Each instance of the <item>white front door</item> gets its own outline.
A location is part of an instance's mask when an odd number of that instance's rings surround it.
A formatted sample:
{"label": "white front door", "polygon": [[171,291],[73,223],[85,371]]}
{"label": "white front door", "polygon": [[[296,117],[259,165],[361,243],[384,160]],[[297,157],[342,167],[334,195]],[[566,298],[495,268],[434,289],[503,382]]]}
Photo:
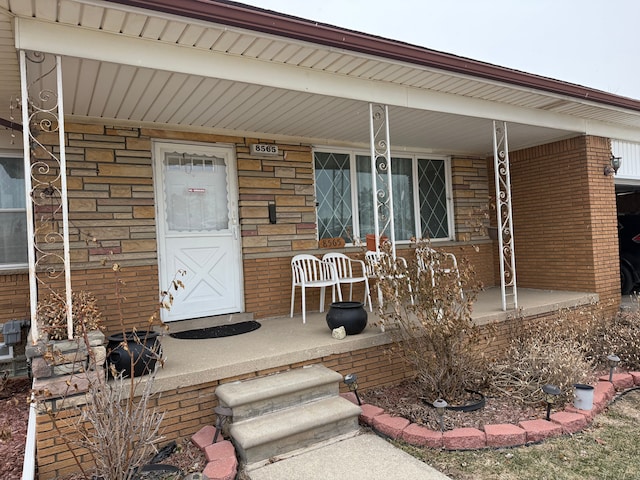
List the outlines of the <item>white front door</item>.
{"label": "white front door", "polygon": [[187,274],[179,279],[185,284],[184,290],[172,291],[175,300],[171,310],[162,312],[162,321],[171,321],[238,312],[243,310],[242,266],[237,209],[237,188],[235,172],[235,155],[232,147],[156,142],[154,145],[158,246],[160,289],[168,289],[177,271],[184,270]]}

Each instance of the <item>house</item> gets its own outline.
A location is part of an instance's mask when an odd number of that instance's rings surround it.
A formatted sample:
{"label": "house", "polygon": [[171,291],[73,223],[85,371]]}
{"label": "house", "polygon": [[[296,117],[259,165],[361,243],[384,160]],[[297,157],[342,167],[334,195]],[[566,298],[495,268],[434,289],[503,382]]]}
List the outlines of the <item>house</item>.
{"label": "house", "polygon": [[[0,321],[31,317],[42,285],[90,289],[106,307],[113,296],[113,278],[105,273],[104,260],[120,263],[127,285],[126,327],[142,326],[157,307],[158,291],[167,287],[177,269],[187,269],[186,287],[164,321],[245,313],[267,319],[288,314],[291,288],[290,259],[296,253],[322,254],[318,240],[341,237],[346,241],[345,253],[359,254],[353,239],[390,231],[375,215],[371,166],[392,159],[393,236],[397,248],[409,252],[409,238],[429,236],[436,246],[469,258],[483,283],[517,293],[516,287],[542,290],[588,292],[613,310],[620,301],[615,175],[611,175],[612,144],[632,147],[640,142],[640,101],[544,77],[226,1],[170,0],[0,0],[0,77],[0,236]],[[117,313],[106,309],[107,329],[120,329]],[[33,190],[34,209],[26,208],[25,187]],[[31,171],[24,172],[24,145],[28,145]],[[68,275],[44,276],[51,265]],[[514,308],[513,299],[504,294],[503,309]],[[58,212],[50,222],[38,221],[53,210]],[[61,233],[51,244],[44,242],[49,233]],[[307,305],[313,310],[319,297],[311,295]]]}

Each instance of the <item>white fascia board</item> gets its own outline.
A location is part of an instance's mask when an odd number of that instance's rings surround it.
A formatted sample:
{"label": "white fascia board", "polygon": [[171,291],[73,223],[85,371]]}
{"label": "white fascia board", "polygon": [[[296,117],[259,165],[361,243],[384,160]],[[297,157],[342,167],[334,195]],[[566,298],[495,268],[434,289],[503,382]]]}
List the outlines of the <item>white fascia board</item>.
{"label": "white fascia board", "polygon": [[[617,126],[568,115],[540,110],[529,109],[493,102],[398,85],[328,73],[286,65],[159,42],[147,39],[129,37],[86,28],[40,21],[29,18],[16,18],[15,33],[15,48],[141,67],[222,79],[354,100],[482,118],[492,119],[596,135],[620,137]],[[626,134],[621,137],[630,139]]]}
{"label": "white fascia board", "polygon": [[603,122],[589,121],[586,126],[585,134],[590,135],[612,138],[633,142],[640,142],[640,128],[628,127],[609,124]]}

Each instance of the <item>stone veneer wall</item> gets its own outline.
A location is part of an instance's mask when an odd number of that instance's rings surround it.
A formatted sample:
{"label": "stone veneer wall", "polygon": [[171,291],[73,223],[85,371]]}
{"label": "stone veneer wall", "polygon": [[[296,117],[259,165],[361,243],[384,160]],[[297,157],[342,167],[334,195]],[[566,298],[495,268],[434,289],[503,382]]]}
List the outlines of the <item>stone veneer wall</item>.
{"label": "stone veneer wall", "polygon": [[475,242],[488,240],[489,214],[489,190],[493,185],[492,178],[488,177],[487,162],[482,158],[452,157],[451,161],[452,175],[452,190],[455,212],[455,225],[456,239],[460,242]]}
{"label": "stone veneer wall", "polygon": [[[274,143],[264,139],[129,127],[66,123],[70,231],[73,289],[89,289],[95,294],[104,313],[108,332],[122,329],[114,299],[116,279],[113,272],[100,262],[118,262],[122,267],[121,277],[127,282],[123,289],[126,299],[122,310],[125,328],[142,327],[156,309],[159,287],[158,282],[152,156],[152,139],[188,142],[232,144],[236,150],[245,293],[245,310],[260,318],[287,314],[289,310],[291,277],[290,257],[301,252],[323,255],[324,251],[317,249],[313,163],[311,147],[304,145],[278,143],[280,155],[276,157],[250,155],[250,143]],[[487,223],[484,214],[488,208],[487,166],[483,160],[470,158],[453,158],[452,162],[453,182],[452,194],[455,201],[454,221],[458,240],[478,244],[477,250],[467,244],[449,244],[442,247],[459,255],[463,251],[475,265],[486,286],[492,284],[493,273],[492,250],[485,231],[479,226]],[[0,298],[0,316],[28,315],[28,279],[25,274],[0,276],[6,287]],[[39,140],[58,152],[56,135],[41,134]],[[277,224],[269,224],[268,206],[271,202],[276,205]],[[309,294],[308,309],[318,309],[318,292]],[[345,250],[351,255],[360,255],[356,248]],[[53,288],[61,287],[60,281],[51,283]]]}
{"label": "stone veneer wall", "polygon": [[[152,139],[186,142],[219,143],[235,146],[237,156],[240,222],[241,226],[243,255],[282,254],[290,258],[292,251],[316,248],[315,203],[310,146],[279,144],[280,156],[250,156],[250,143],[273,143],[268,140],[197,133],[68,123],[66,127],[72,273],[74,289],[88,288],[96,294],[104,314],[107,330],[117,330],[121,328],[117,310],[114,306],[115,280],[114,272],[100,262],[118,262],[122,268],[120,275],[127,284],[122,288],[126,298],[123,308],[124,327],[143,326],[156,309],[158,296],[157,252],[152,159]],[[268,205],[272,202],[276,204],[278,223],[269,224]],[[54,146],[57,137],[44,134],[38,139],[45,145]],[[251,284],[245,281],[247,291],[254,291]],[[51,287],[58,288],[61,284],[53,282]],[[284,292],[271,292],[278,296]]]}

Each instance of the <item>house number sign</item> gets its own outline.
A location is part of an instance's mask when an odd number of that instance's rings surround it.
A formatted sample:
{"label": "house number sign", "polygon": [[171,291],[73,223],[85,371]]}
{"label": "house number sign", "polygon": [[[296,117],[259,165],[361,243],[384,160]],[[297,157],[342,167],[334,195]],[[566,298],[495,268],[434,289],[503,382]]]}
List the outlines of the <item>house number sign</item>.
{"label": "house number sign", "polygon": [[341,248],[345,246],[345,240],[341,237],[336,237],[334,238],[328,238],[320,239],[318,243],[319,248]]}
{"label": "house number sign", "polygon": [[252,155],[267,155],[274,156],[279,154],[279,149],[277,145],[271,144],[250,144],[250,151]]}

